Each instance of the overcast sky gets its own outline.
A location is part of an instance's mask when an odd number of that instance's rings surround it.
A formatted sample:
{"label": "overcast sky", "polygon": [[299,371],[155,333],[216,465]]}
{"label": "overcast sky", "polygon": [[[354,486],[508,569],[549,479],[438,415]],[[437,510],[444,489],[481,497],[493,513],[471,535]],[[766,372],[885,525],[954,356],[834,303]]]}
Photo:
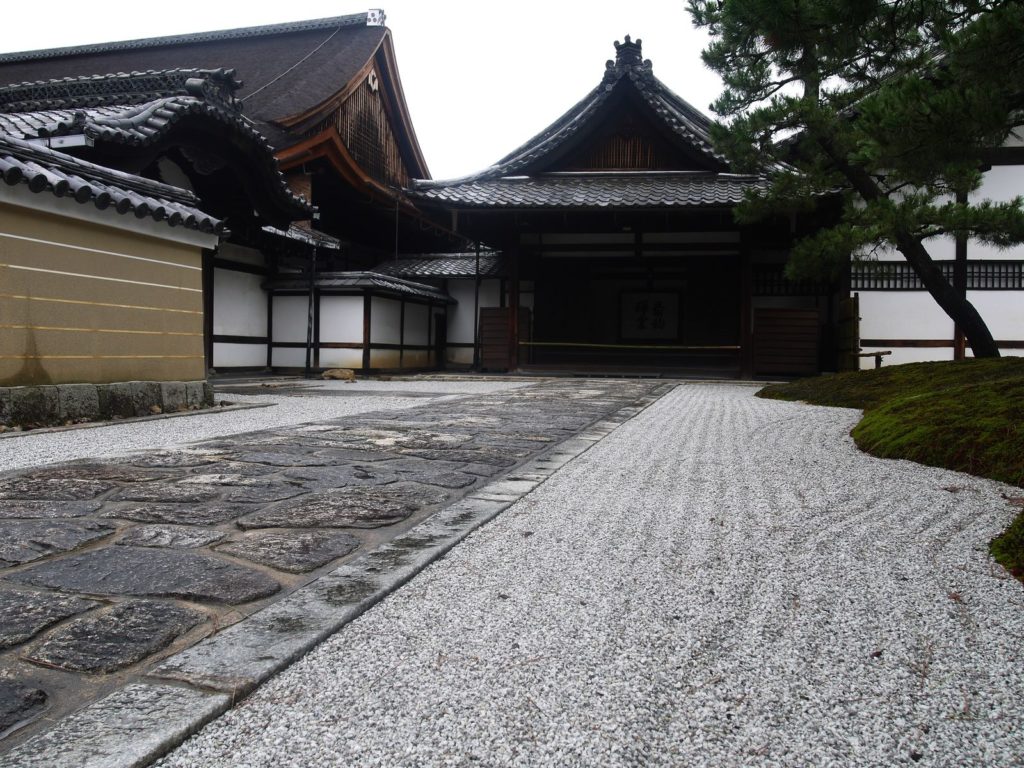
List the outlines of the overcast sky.
{"label": "overcast sky", "polygon": [[643,55],[653,61],[655,76],[704,113],[721,88],[719,78],[704,67],[699,56],[707,38],[693,28],[683,0],[535,0],[462,2],[457,0],[383,0],[367,5],[325,0],[302,0],[270,5],[202,0],[174,0],[170,3],[114,5],[52,0],[46,3],[5,2],[2,46],[7,52],[267,24],[361,12],[371,7],[383,7],[393,34],[399,69],[415,129],[434,178],[451,178],[482,170],[550,124],[601,81],[605,61],[615,56],[613,42],[628,34],[643,41]]}

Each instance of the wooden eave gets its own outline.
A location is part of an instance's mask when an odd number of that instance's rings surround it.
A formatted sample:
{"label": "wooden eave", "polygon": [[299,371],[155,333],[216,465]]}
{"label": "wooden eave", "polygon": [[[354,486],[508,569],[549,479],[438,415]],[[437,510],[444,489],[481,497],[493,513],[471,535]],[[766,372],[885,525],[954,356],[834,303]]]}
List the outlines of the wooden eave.
{"label": "wooden eave", "polygon": [[428,217],[403,194],[398,194],[392,189],[382,184],[367,174],[352,157],[336,132],[330,127],[320,133],[301,142],[278,152],[277,157],[280,170],[285,171],[317,159],[324,159],[354,191],[365,190],[368,197],[372,200],[394,206],[397,198],[400,209],[409,217],[437,231],[459,239],[463,239],[458,233],[444,227]]}
{"label": "wooden eave", "polygon": [[[365,80],[376,64],[381,82],[384,107],[407,167],[408,175],[412,178],[431,178],[413,126],[399,76],[390,30],[386,31],[379,44],[364,66],[337,92],[319,104],[300,113],[276,119],[272,122],[283,128],[298,132],[311,127],[339,108]],[[301,142],[298,146],[303,146],[307,142]],[[290,152],[294,147],[285,151]]]}

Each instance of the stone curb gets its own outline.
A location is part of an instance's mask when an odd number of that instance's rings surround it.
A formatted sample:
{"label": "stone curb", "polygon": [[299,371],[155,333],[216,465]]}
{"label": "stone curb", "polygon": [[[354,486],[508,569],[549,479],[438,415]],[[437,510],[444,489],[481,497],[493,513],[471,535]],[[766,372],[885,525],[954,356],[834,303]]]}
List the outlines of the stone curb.
{"label": "stone curb", "polygon": [[644,397],[602,419],[501,478],[428,517],[412,529],[226,629],[168,658],[142,679],[60,720],[51,730],[33,737],[0,758],[0,768],[142,768],[170,751],[275,674],[290,665],[450,551],[474,531],[483,526],[621,425],[667,394],[680,382],[667,382]]}
{"label": "stone curb", "polygon": [[206,408],[136,417],[124,418],[113,420],[85,422],[77,424],[49,427],[42,427],[29,430],[14,430],[0,433],[0,440],[66,431],[98,428],[174,418],[216,414],[256,408],[273,407],[275,403],[246,403],[226,406],[213,406]]}

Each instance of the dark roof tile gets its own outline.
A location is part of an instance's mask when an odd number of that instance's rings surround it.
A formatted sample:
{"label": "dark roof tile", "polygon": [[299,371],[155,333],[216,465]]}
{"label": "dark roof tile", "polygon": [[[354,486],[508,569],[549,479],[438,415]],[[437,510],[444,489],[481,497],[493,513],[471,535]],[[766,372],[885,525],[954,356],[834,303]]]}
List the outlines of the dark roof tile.
{"label": "dark roof tile", "polygon": [[[455,303],[447,293],[436,287],[374,272],[325,272],[316,274],[316,287],[321,290],[334,290],[355,289],[368,290],[403,297],[412,297],[430,299],[446,303]],[[267,282],[267,287],[276,290],[289,290],[306,291],[309,287],[309,277],[297,275],[293,277],[280,277]]]}
{"label": "dark roof tile", "polygon": [[[463,252],[444,254],[426,254],[384,262],[374,267],[374,272],[403,278],[453,279],[474,278],[477,274],[477,257],[475,252]],[[507,274],[505,260],[499,252],[487,250],[479,254],[479,276],[484,277],[499,277]]]}
{"label": "dark roof tile", "polygon": [[[0,133],[23,139],[50,139],[75,134],[83,135],[89,142],[131,146],[148,146],[166,136],[182,119],[195,117],[225,125],[249,147],[249,156],[269,197],[280,211],[289,212],[292,219],[310,217],[315,209],[303,198],[292,193],[280,172],[271,146],[253,123],[240,112],[240,104],[232,95],[237,84],[232,70],[177,69],[165,72],[150,71],[27,83],[0,88]],[[31,103],[51,105],[55,107],[18,113],[12,109]]]}
{"label": "dark roof tile", "polygon": [[0,83],[20,83],[24,81],[63,77],[70,72],[89,74],[187,68],[232,68],[243,74],[244,81],[235,94],[244,103],[247,114],[262,124],[306,111],[329,98],[371,59],[388,31],[384,26],[368,26],[365,13],[281,24],[15,53],[0,54]]}
{"label": "dark roof tile", "polygon": [[417,185],[410,193],[415,199],[465,208],[590,208],[676,208],[732,206],[741,201],[747,189],[764,189],[768,183],[765,179],[755,176],[707,172],[626,172],[622,173],[564,173],[527,177],[512,177],[472,180],[443,184]]}
{"label": "dark roof tile", "polygon": [[223,232],[223,223],[199,210],[197,198],[191,192],[150,180],[102,167],[21,139],[0,134],[0,180],[12,187],[23,184],[33,193],[48,192],[57,197],[70,197],[81,204],[91,203],[101,210],[112,207],[121,214],[131,213],[139,219],[146,218],[200,231],[219,234]]}

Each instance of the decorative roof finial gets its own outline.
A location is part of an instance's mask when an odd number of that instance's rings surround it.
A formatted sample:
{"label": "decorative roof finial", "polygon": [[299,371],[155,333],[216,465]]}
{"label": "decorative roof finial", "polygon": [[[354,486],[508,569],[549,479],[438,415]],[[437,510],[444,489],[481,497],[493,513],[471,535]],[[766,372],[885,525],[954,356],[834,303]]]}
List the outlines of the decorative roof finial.
{"label": "decorative roof finial", "polygon": [[616,56],[616,65],[621,67],[626,66],[638,65],[642,63],[642,54],[641,52],[642,40],[638,39],[634,42],[631,41],[630,35],[626,35],[623,44],[615,40]]}

